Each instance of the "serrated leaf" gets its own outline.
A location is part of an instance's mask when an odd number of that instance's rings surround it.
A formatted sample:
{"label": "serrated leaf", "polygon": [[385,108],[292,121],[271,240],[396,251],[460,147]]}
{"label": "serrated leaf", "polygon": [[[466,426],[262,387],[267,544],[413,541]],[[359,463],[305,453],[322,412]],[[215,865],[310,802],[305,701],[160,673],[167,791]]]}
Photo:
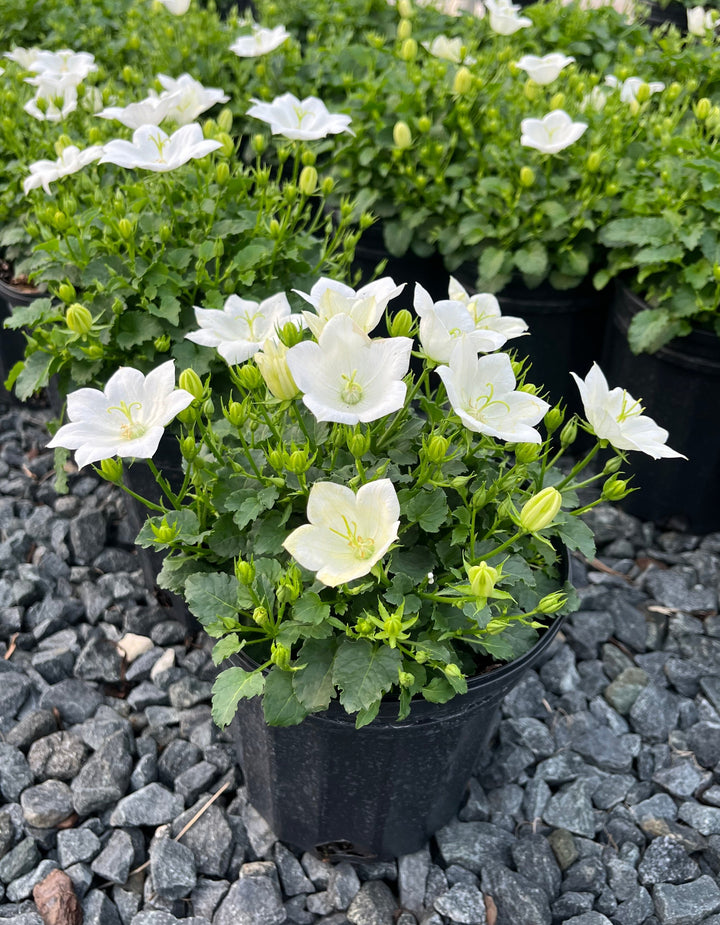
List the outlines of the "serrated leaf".
{"label": "serrated leaf", "polygon": [[212,658],[213,662],[216,666],[230,656],[240,651],[244,647],[245,643],[237,634],[231,633],[218,641],[213,648],[212,653]]}
{"label": "serrated leaf", "polygon": [[409,490],[402,490],[398,495],[403,513],[410,523],[416,523],[427,533],[436,533],[447,518],[449,511],[444,490],[438,488],[434,488],[430,490],[423,489],[416,494],[411,494]]}
{"label": "serrated leaf", "polygon": [[234,667],[225,670],[219,674],[212,688],[212,719],[222,729],[231,722],[236,712],[238,703],[242,699],[249,699],[262,693],[264,684],[263,674],[258,670],[249,672],[239,667]]}
{"label": "serrated leaf", "polygon": [[455,696],[455,692],[453,688],[444,676],[443,677],[435,676],[421,691],[422,696],[430,702],[439,704],[447,702]]}
{"label": "serrated leaf", "polygon": [[378,700],[368,708],[358,711],[356,717],[355,728],[359,729],[371,723],[376,717],[380,707],[381,701]]}
{"label": "serrated leaf", "polygon": [[309,712],[316,712],[326,709],[335,693],[335,689],[332,678],[336,644],[334,639],[310,639],[305,642],[298,655],[298,664],[306,666],[293,673],[292,681],[294,693],[304,708]]}
{"label": "serrated leaf", "polygon": [[299,622],[311,624],[319,624],[325,621],[330,614],[330,606],[322,601],[317,593],[313,592],[306,592],[293,604],[293,618]]}
{"label": "serrated leaf", "polygon": [[293,689],[293,672],[282,671],[275,665],[265,677],[265,691],[263,699],[263,709],[266,722],[272,726],[290,726],[299,724],[308,715],[308,711],[302,705],[296,696]]}
{"label": "serrated leaf", "polygon": [[640,217],[613,219],[603,226],[598,235],[600,242],[610,247],[623,247],[635,244],[659,246],[672,242],[674,235],[673,226],[663,217]]}
{"label": "serrated leaf", "polygon": [[271,508],[278,497],[278,489],[272,484],[259,490],[252,488],[240,489],[227,496],[224,500],[223,505],[225,510],[234,512],[233,520],[238,529],[243,529],[263,511]]}
{"label": "serrated leaf", "polygon": [[41,298],[33,300],[30,304],[13,306],[10,317],[5,319],[3,326],[9,329],[18,329],[33,325],[50,320],[59,320],[63,314],[50,298]]}
{"label": "serrated leaf", "polygon": [[41,351],[35,351],[25,361],[20,372],[15,381],[15,393],[21,402],[26,400],[48,384],[53,356]]}
{"label": "serrated leaf", "polygon": [[211,572],[209,573],[191,575],[185,582],[185,598],[191,612],[203,623],[209,623],[226,618],[236,619],[238,611],[252,605],[252,599],[248,591],[235,577],[225,573]]}
{"label": "serrated leaf", "polygon": [[518,622],[509,624],[502,632],[494,635],[487,634],[483,636],[480,642],[485,651],[499,661],[507,662],[516,659],[528,651],[537,639],[537,631]]}
{"label": "serrated leaf", "polygon": [[367,709],[387,691],[398,680],[398,671],[402,660],[399,651],[384,645],[376,645],[365,639],[352,640],[345,639],[340,643],[335,659],[333,673],[333,682],[341,691],[340,700],[348,713],[355,713],[362,709]]}
{"label": "serrated leaf", "polygon": [[567,512],[563,512],[557,516],[556,527],[558,535],[570,550],[578,550],[588,559],[594,558],[596,550],[593,531],[581,518]]}
{"label": "serrated leaf", "polygon": [[628,340],[632,351],[636,354],[644,352],[653,353],[661,347],[677,336],[689,333],[691,325],[681,319],[674,319],[666,309],[647,309],[640,312],[633,317],[628,332]]}
{"label": "serrated leaf", "polygon": [[524,275],[533,277],[542,276],[546,273],[548,265],[548,256],[545,247],[538,240],[530,244],[526,247],[518,249],[514,255],[514,261],[515,265]]}
{"label": "serrated leaf", "polygon": [[485,247],[479,259],[478,270],[480,278],[484,280],[489,280],[494,278],[500,274],[506,257],[505,252],[493,247]]}

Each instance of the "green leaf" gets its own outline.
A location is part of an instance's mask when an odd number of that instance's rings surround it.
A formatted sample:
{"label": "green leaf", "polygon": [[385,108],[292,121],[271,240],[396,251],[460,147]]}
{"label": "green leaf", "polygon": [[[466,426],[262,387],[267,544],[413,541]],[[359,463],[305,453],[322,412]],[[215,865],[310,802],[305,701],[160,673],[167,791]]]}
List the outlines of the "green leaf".
{"label": "green leaf", "polygon": [[640,216],[631,218],[622,218],[609,221],[600,231],[598,235],[599,241],[609,247],[623,247],[635,244],[658,246],[672,242],[675,236],[673,227],[665,218]]}
{"label": "green leaf", "polygon": [[316,712],[326,709],[335,693],[335,689],[332,678],[336,646],[335,639],[312,639],[305,641],[298,655],[298,664],[306,666],[293,673],[293,691],[304,708],[309,712]]}
{"label": "green leaf", "polygon": [[53,356],[37,350],[28,357],[15,381],[15,395],[23,402],[48,384]]}
{"label": "green leaf", "polygon": [[596,551],[593,530],[579,517],[564,511],[557,515],[556,526],[558,537],[572,550],[578,550],[588,559],[594,558]]}
{"label": "green leaf", "polygon": [[383,225],[383,234],[385,246],[391,255],[395,257],[402,257],[407,251],[413,238],[413,229],[409,224],[400,222],[388,221]]}
{"label": "green leaf", "polygon": [[679,319],[674,319],[667,309],[645,309],[634,316],[628,331],[628,340],[633,353],[638,354],[644,352],[653,353],[676,336],[687,334],[691,330],[689,322]]}
{"label": "green leaf", "polygon": [[543,244],[537,241],[531,243],[526,247],[518,249],[514,255],[514,262],[516,267],[526,276],[542,276],[547,272],[548,262],[548,257],[547,252]]}
{"label": "green leaf", "polygon": [[293,688],[293,672],[282,671],[275,665],[265,677],[265,692],[263,700],[263,709],[266,722],[272,726],[290,726],[299,724],[309,713],[296,697]]}
{"label": "green leaf", "polygon": [[505,252],[489,245],[483,250],[479,260],[478,270],[481,280],[491,280],[501,273],[506,257]]}
{"label": "green leaf", "polygon": [[335,659],[333,674],[333,683],[342,691],[340,700],[347,712],[352,713],[368,708],[386,692],[398,680],[398,670],[401,664],[401,656],[398,650],[384,645],[376,645],[365,639],[352,640],[345,639],[340,643]]}
{"label": "green leaf", "polygon": [[249,673],[240,667],[234,667],[225,670],[219,674],[212,688],[212,719],[222,729],[231,722],[235,714],[240,699],[249,699],[262,693],[264,684],[263,674],[258,670]]}
{"label": "green leaf", "polygon": [[263,511],[272,507],[279,494],[277,487],[270,485],[259,490],[252,488],[247,488],[236,490],[222,500],[224,510],[235,512],[233,519],[237,528],[242,529],[255,519]]}
{"label": "green leaf", "polygon": [[4,321],[4,327],[10,329],[17,329],[33,325],[50,320],[59,320],[63,315],[56,305],[47,297],[33,300],[29,305],[12,306],[12,315]]}
{"label": "green leaf", "polygon": [[502,632],[494,635],[487,634],[482,637],[481,644],[485,651],[499,661],[511,661],[519,657],[529,650],[537,638],[537,631],[519,622],[509,624]]}
{"label": "green leaf", "polygon": [[204,624],[227,618],[235,619],[239,611],[252,605],[252,599],[248,591],[235,577],[225,573],[212,572],[192,575],[185,581],[185,598],[191,612]]}
{"label": "green leaf", "polygon": [[377,701],[368,708],[358,711],[356,717],[355,728],[359,729],[369,724],[376,718],[382,701],[378,699]]}
{"label": "green leaf", "polygon": [[411,523],[417,523],[426,533],[435,533],[446,520],[449,512],[444,491],[438,487],[429,490],[423,489],[415,494],[407,489],[400,491],[398,495],[403,513]]}
{"label": "green leaf", "polygon": [[314,592],[306,592],[293,604],[293,618],[299,622],[311,624],[319,624],[325,621],[330,615],[330,606],[322,602],[318,594]]}
{"label": "green leaf", "polygon": [[212,529],[206,539],[209,548],[217,555],[227,560],[243,554],[247,541],[245,536],[234,523],[232,514],[222,514],[213,522]]}
{"label": "green leaf", "polygon": [[422,696],[430,702],[439,704],[447,702],[455,696],[455,692],[453,688],[445,677],[436,676],[421,690]]}
{"label": "green leaf", "polygon": [[236,633],[231,633],[218,641],[213,648],[212,653],[212,658],[213,662],[216,666],[231,655],[235,654],[241,650],[245,644]]}
{"label": "green leaf", "polygon": [[143,525],[135,541],[139,545],[146,548],[151,547],[163,548],[172,544],[167,543],[163,544],[158,542],[152,530],[152,526],[158,527],[164,521],[169,526],[178,529],[172,541],[188,545],[194,545],[204,538],[206,532],[200,531],[198,518],[194,511],[187,509],[179,511],[170,511],[165,515],[148,518]]}

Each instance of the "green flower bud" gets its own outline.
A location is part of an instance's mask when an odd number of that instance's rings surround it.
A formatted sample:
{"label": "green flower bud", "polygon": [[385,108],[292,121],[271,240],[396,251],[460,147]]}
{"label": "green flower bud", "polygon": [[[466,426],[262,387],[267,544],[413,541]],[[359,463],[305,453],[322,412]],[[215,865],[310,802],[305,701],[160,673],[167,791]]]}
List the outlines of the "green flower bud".
{"label": "green flower bud", "polygon": [[267,139],[263,135],[258,133],[254,135],[251,140],[251,146],[254,152],[259,155],[265,151],[267,147]]}
{"label": "green flower bud", "polygon": [[69,221],[65,213],[59,210],[54,213],[53,219],[53,223],[59,230],[63,230],[69,225]]}
{"label": "green flower bud", "polygon": [[399,14],[402,18],[407,19],[411,17],[413,13],[412,5],[410,0],[398,0],[397,8]]}
{"label": "green flower bud", "polygon": [[397,40],[404,41],[412,36],[412,24],[410,20],[406,18],[402,18],[398,23],[397,32]]}
{"label": "green flower bud", "polygon": [[318,182],[318,174],[317,169],[313,166],[304,166],[300,174],[298,183],[301,193],[306,197],[312,196],[317,188]]}
{"label": "green flower bud", "polygon": [[134,231],[132,223],[126,218],[121,218],[118,224],[118,230],[120,235],[123,239],[128,240],[133,237]]}
{"label": "green flower bud", "polygon": [[218,185],[223,186],[228,182],[230,175],[230,169],[228,163],[225,161],[221,161],[216,165],[215,172],[215,178]]}
{"label": "green flower bud", "polygon": [[651,93],[649,85],[645,82],[642,82],[638,87],[635,95],[638,103],[642,103],[646,102],[650,99]]}
{"label": "green flower bud", "polygon": [[561,109],[564,107],[566,100],[565,94],[561,92],[557,92],[551,97],[550,104],[550,109]]}
{"label": "green flower bud", "polygon": [[57,296],[64,302],[70,302],[76,298],[76,292],[74,286],[68,282],[64,282],[58,287]]}
{"label": "green flower bud", "polygon": [[197,457],[199,450],[192,436],[188,435],[180,441],[180,448],[183,458],[190,462]]}
{"label": "green flower bud", "polygon": [[564,449],[576,441],[577,434],[577,425],[575,421],[571,419],[563,428],[560,433],[560,439],[561,445]]}
{"label": "green flower bud", "polygon": [[401,59],[407,62],[413,61],[417,57],[418,51],[418,45],[415,39],[411,38],[407,38],[402,44],[400,51],[400,55]]}
{"label": "green flower bud", "polygon": [[602,154],[598,151],[592,151],[589,155],[586,161],[586,165],[589,172],[594,173],[598,171],[602,165],[603,161]]}
{"label": "green flower bud", "polygon": [[269,463],[274,470],[278,472],[284,471],[285,466],[283,452],[275,447],[267,453],[267,458]]}
{"label": "green flower bud", "polygon": [[160,353],[164,353],[168,351],[171,345],[171,340],[169,335],[165,334],[157,337],[154,342],[154,346],[156,351]]}
{"label": "green flower bud", "polygon": [[72,144],[72,141],[67,134],[61,134],[56,140],[54,144],[54,148],[56,153],[59,157],[62,153],[68,146]]}
{"label": "green flower bud", "polygon": [[303,151],[301,158],[301,163],[305,166],[314,166],[317,160],[315,152],[309,149]]}
{"label": "green flower bud", "polygon": [[545,415],[544,422],[547,433],[551,434],[557,430],[562,425],[564,418],[564,411],[558,406],[549,409],[551,410]]}
{"label": "green flower bud", "polygon": [[229,133],[231,130],[233,123],[233,117],[231,109],[228,107],[224,107],[218,115],[216,120],[218,127],[222,132]]}
{"label": "green flower bud", "polygon": [[308,459],[308,452],[305,448],[304,450],[295,450],[289,454],[286,460],[286,468],[291,472],[298,474],[304,473],[309,468],[310,462]]}
{"label": "green flower bud", "polygon": [[493,591],[496,583],[500,577],[500,572],[498,569],[488,565],[485,561],[481,561],[478,565],[469,567],[468,570],[468,577],[473,595],[478,598],[485,599],[489,597]]}
{"label": "green flower bud", "polygon": [[423,664],[427,662],[429,657],[426,651],[420,650],[415,650],[414,657],[415,661],[419,664]]}
{"label": "green flower bud", "polygon": [[415,682],[415,678],[412,673],[399,670],[398,677],[400,686],[406,688],[412,687]]}
{"label": "green flower bud", "polygon": [[121,461],[116,458],[106,458],[101,461],[99,468],[103,478],[112,483],[117,484],[121,482],[123,473],[123,466]]}
{"label": "green flower bud", "polygon": [[86,335],[91,331],[93,323],[93,319],[92,315],[88,309],[79,303],[74,303],[68,308],[65,316],[67,327],[73,332],[80,335]]}
{"label": "green flower bud", "polygon": [[271,648],[271,654],[270,659],[272,663],[283,669],[288,669],[290,665],[291,651],[287,646],[273,641]]}
{"label": "green flower bud", "polygon": [[397,121],[393,128],[393,140],[396,147],[401,150],[408,148],[412,145],[412,135],[409,127],[405,121]]}
{"label": "green flower bud", "polygon": [[164,223],[160,225],[158,233],[161,243],[167,243],[171,239],[172,235],[172,228],[168,223]]}
{"label": "green flower bud", "polygon": [[240,584],[247,586],[251,585],[255,577],[255,567],[253,563],[240,559],[235,561],[235,575]]}
{"label": "green flower bud", "polygon": [[264,380],[260,371],[254,363],[245,363],[237,372],[238,379],[241,385],[247,390],[252,391],[261,388],[264,384]]}
{"label": "green flower bud", "polygon": [[369,635],[373,633],[374,629],[374,624],[369,619],[365,618],[360,618],[355,625],[355,629],[358,634],[363,635]]}
{"label": "green flower bud", "polygon": [[92,344],[85,348],[84,349],[85,355],[92,359],[98,359],[103,357],[104,353],[103,347],[98,344]]}
{"label": "green flower bud", "polygon": [[247,418],[247,412],[244,403],[231,400],[227,408],[226,416],[230,423],[235,427],[239,427],[244,423]]}
{"label": "green flower bud", "polygon": [[613,475],[604,483],[601,496],[603,501],[620,501],[630,493],[628,483],[625,479],[620,479]]}
{"label": "green flower bud", "polygon": [[531,443],[518,443],[515,448],[515,453],[516,461],[522,465],[526,465],[535,461],[540,456],[540,448],[537,444]]}
{"label": "green flower bud", "polygon": [[390,337],[397,337],[402,336],[406,337],[410,334],[414,321],[412,314],[406,309],[402,309],[393,315],[389,328]]}
{"label": "green flower bud", "polygon": [[534,184],[535,180],[535,172],[528,166],[523,166],[520,171],[519,177],[521,186],[528,188]]}
{"label": "green flower bud", "polygon": [[462,671],[460,669],[456,664],[451,663],[444,666],[443,671],[446,677],[458,679],[463,677]]}
{"label": "green flower bud", "polygon": [[169,544],[175,539],[179,532],[179,528],[177,524],[170,525],[164,517],[159,526],[152,523],[150,526],[156,540],[162,544]]}
{"label": "green flower bud", "polygon": [[417,127],[419,132],[424,133],[428,132],[432,126],[432,122],[428,116],[421,116],[417,121]]}
{"label": "green flower bud", "polygon": [[396,613],[387,617],[383,622],[383,629],[391,643],[401,635],[403,630],[402,623],[402,619]]}
{"label": "green flower bud", "polygon": [[474,492],[471,501],[472,508],[475,510],[479,510],[483,508],[487,502],[488,496],[487,491],[483,486]]}
{"label": "green flower bud", "polygon": [[332,177],[326,177],[322,180],[320,188],[322,195],[326,197],[330,195],[334,188],[335,182]]}
{"label": "green flower bud", "polygon": [[613,474],[619,471],[623,461],[619,456],[616,456],[607,461],[603,469],[603,474],[608,475]]}
{"label": "green flower bud", "polygon": [[367,433],[356,432],[348,434],[346,443],[348,450],[355,459],[360,459],[369,451],[371,443],[371,436]]}
{"label": "green flower bud", "polygon": [[472,74],[468,68],[463,66],[458,69],[453,82],[453,95],[462,96],[470,92],[473,86],[473,78]]}
{"label": "green flower bud", "polygon": [[703,122],[710,114],[712,107],[711,101],[707,98],[702,98],[693,106],[696,117]]}
{"label": "green flower bud", "polygon": [[252,618],[253,622],[262,627],[268,626],[269,621],[269,617],[267,609],[261,605],[253,609]]}
{"label": "green flower bud", "polygon": [[524,96],[531,102],[535,102],[538,98],[540,94],[540,88],[532,79],[528,79],[525,83],[523,89]]}
{"label": "green flower bud", "polygon": [[556,591],[546,595],[541,599],[536,608],[537,612],[545,614],[552,614],[560,610],[567,603],[567,595],[561,591]]}
{"label": "green flower bud", "polygon": [[191,367],[181,372],[179,378],[179,387],[190,393],[194,399],[199,400],[203,398],[205,391],[201,380],[197,373]]}
{"label": "green flower bud", "polygon": [[437,464],[443,462],[450,446],[449,442],[445,437],[436,434],[428,439],[425,449],[425,454],[429,462]]}
{"label": "green flower bud", "polygon": [[269,221],[269,230],[270,234],[273,239],[278,239],[282,233],[282,229],[280,224],[277,219],[274,218]]}
{"label": "green flower bud", "polygon": [[227,158],[233,155],[235,151],[235,143],[231,136],[225,132],[219,132],[215,140],[221,143],[222,147],[219,149]]}
{"label": "green flower bud", "polygon": [[202,404],[202,412],[207,418],[211,418],[214,413],[214,404],[211,398],[208,397]]}
{"label": "green flower bud", "polygon": [[546,487],[527,501],[520,511],[519,525],[525,532],[535,533],[545,528],[551,524],[560,509],[562,502],[562,494],[553,487]]}
{"label": "green flower bud", "polygon": [[716,282],[720,282],[720,263],[715,263],[713,266],[713,276]]}

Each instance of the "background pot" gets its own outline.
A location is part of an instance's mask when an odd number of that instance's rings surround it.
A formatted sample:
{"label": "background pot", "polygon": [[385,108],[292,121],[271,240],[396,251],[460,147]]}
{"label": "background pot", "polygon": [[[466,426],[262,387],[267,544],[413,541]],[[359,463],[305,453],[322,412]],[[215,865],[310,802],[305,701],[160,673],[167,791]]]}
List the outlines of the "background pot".
{"label": "background pot", "polygon": [[642,453],[629,453],[630,470],[634,477],[633,484],[640,489],[622,502],[622,507],[631,514],[665,525],[698,533],[720,530],[720,429],[718,425],[718,409],[720,405],[720,339],[714,333],[698,330],[686,337],[677,338],[653,354],[632,355],[627,340],[627,332],[634,314],[649,306],[621,283],[617,286],[603,367],[611,387],[621,385],[634,397],[641,396],[647,413],[669,432],[668,445],[688,457],[688,461],[677,459],[654,460]]}
{"label": "background pot", "polygon": [[[660,26],[667,23],[675,26],[684,34],[687,30],[687,9],[680,3],[673,1],[663,8],[658,3],[647,0],[645,5],[648,8],[644,18],[647,24],[653,27]],[[702,5],[699,1],[697,5]]]}
{"label": "background pot", "polygon": [[[266,726],[259,698],[240,702],[233,726],[250,799],[281,841],[326,856],[395,858],[419,850],[435,831],[447,823],[458,810],[475,765],[494,732],[502,700],[529,668],[542,659],[563,622],[557,618],[528,653],[515,661],[468,681],[468,693],[443,704],[414,701],[409,719],[397,722],[397,703],[383,701],[377,719],[360,730],[335,700],[326,712],[309,715],[300,725],[286,728]],[[240,654],[238,663],[250,668],[252,663]]]}
{"label": "background pot", "polygon": [[13,308],[28,305],[40,296],[37,290],[29,290],[16,287],[0,279],[0,402],[5,404],[18,402],[15,396],[6,390],[3,384],[13,366],[24,358],[25,348],[25,338],[21,331],[5,329],[3,324],[11,316]]}

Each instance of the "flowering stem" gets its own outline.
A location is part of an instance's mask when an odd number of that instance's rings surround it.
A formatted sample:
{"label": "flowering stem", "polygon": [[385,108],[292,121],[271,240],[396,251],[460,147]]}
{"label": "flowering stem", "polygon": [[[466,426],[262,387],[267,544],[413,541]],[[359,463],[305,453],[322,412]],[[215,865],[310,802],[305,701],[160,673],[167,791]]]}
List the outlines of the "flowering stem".
{"label": "flowering stem", "polygon": [[579,472],[582,471],[595,456],[600,449],[608,441],[598,441],[592,449],[587,454],[587,455],[574,466],[569,474],[559,483],[555,486],[558,491],[562,491],[563,488],[570,483]]}

